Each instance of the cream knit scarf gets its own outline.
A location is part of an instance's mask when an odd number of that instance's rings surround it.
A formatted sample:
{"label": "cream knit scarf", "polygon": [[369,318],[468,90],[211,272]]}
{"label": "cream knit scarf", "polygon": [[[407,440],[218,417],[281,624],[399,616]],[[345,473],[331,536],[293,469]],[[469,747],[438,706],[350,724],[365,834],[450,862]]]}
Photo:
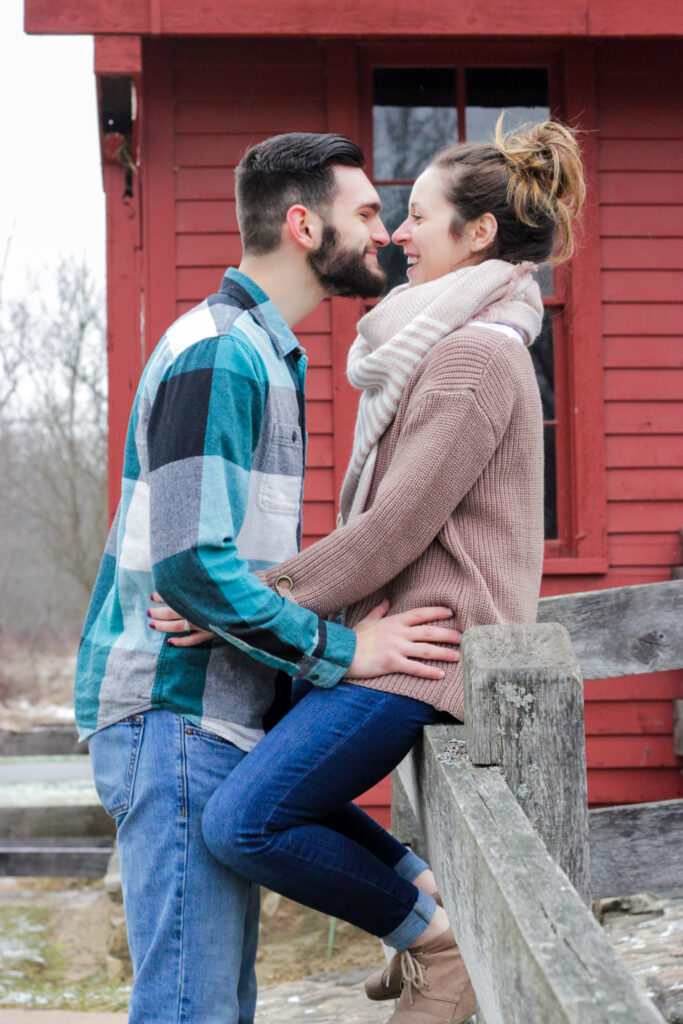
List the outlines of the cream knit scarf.
{"label": "cream knit scarf", "polygon": [[347,367],[348,379],[353,386],[362,390],[351,458],[342,487],[340,522],[344,523],[364,510],[373,475],[379,440],[393,421],[407,381],[434,344],[473,319],[512,326],[519,332],[528,346],[540,332],[543,310],[539,287],[531,275],[534,265],[530,263],[516,265],[493,259],[471,267],[466,267],[422,285],[397,287],[358,322],[358,335],[349,352]]}

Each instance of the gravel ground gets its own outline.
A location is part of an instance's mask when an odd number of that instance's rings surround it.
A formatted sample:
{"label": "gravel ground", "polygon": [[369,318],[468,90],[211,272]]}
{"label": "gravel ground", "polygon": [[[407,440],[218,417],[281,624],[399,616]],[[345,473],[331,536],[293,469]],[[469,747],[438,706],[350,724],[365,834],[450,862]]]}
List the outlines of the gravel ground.
{"label": "gravel ground", "polygon": [[[260,988],[255,1024],[297,1024],[308,1019],[315,1024],[381,1024],[391,1012],[391,1004],[370,1003],[364,996],[362,983],[372,965],[381,963],[379,944],[368,946],[367,966],[348,967],[339,962],[340,969],[285,980],[267,981],[269,972],[281,978],[287,971],[294,973],[311,964],[311,951],[320,945],[320,930],[303,927],[297,913],[286,905],[277,909],[281,917],[279,929],[270,925],[272,931],[259,962]],[[627,899],[601,901],[596,907],[606,933],[619,954],[671,1024],[683,1024],[683,891],[669,894],[633,896]],[[51,908],[52,919],[61,922],[63,943],[69,945],[70,990],[81,992],[79,1010],[40,1008],[26,994],[15,1008],[0,1009],[0,1024],[113,1024],[127,1020],[124,1014],[87,1012],[87,990],[78,988],[93,965],[82,949],[79,961],[77,937],[87,936],[84,944],[92,949],[98,942],[99,899],[104,895],[95,888],[84,893],[72,890],[59,895],[48,891],[36,895],[35,912]],[[26,918],[25,924],[35,929],[28,934],[24,956],[33,948],[50,969],[49,954],[40,944],[40,928]],[[0,983],[8,983],[7,970],[26,969],[26,963],[19,964],[15,955],[12,967],[0,957]],[[5,891],[0,907],[13,904],[16,910],[25,897]],[[291,952],[288,962],[277,958],[285,946]],[[269,965],[269,949],[275,953],[274,962]],[[104,996],[104,986],[99,984],[99,994]],[[125,987],[119,990],[119,998],[125,994]],[[275,943],[272,932],[281,937]],[[277,917],[274,906],[271,921]]]}

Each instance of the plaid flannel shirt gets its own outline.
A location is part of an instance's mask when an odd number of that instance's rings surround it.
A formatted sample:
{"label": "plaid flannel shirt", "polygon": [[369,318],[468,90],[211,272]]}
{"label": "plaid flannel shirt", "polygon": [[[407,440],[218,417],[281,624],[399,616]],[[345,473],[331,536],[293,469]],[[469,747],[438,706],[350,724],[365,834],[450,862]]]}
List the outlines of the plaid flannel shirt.
{"label": "plaid flannel shirt", "polygon": [[[304,394],[306,359],[295,337],[267,296],[245,274],[229,269],[220,290],[175,322],[160,341],[141,378],[128,429],[120,504],[107,543],[84,628],[77,663],[75,696],[76,716],[82,738],[132,714],[152,709],[168,709],[248,750],[262,736],[262,719],[272,702],[277,671],[305,677],[320,686],[333,686],[344,674],[355,652],[355,634],[341,625],[325,621],[267,588],[253,572],[276,564],[299,551],[305,453]],[[154,588],[180,614],[224,639],[185,650],[167,645],[166,635],[151,629],[145,612]]]}

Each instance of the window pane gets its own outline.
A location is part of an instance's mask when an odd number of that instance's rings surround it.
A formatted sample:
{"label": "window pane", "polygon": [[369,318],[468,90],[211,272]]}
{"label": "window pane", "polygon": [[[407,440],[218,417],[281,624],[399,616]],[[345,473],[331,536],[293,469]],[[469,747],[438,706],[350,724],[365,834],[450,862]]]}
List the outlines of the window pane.
{"label": "window pane", "polygon": [[556,458],[556,427],[548,424],[544,429],[544,539],[554,539],[558,537],[557,513]]}
{"label": "window pane", "polygon": [[373,73],[373,151],[375,180],[413,180],[428,163],[437,150],[458,139],[458,119],[456,93],[456,74],[453,68],[376,68]]}
{"label": "window pane", "polygon": [[[390,236],[407,216],[411,186],[381,186],[376,187],[382,203],[381,217]],[[407,262],[402,248],[391,243],[378,251],[378,259],[381,266],[388,275],[387,291],[399,284],[405,283],[407,279],[406,272]]]}
{"label": "window pane", "polygon": [[558,534],[557,519],[556,454],[556,426],[547,422],[555,419],[553,336],[553,314],[550,309],[546,309],[541,333],[530,349],[541,396],[544,422],[546,421],[544,428],[544,526],[546,539],[556,538]]}
{"label": "window pane", "polygon": [[553,337],[552,310],[545,309],[541,333],[532,346],[530,350],[541,395],[544,421],[555,420],[554,375]]}
{"label": "window pane", "polygon": [[[456,92],[456,72],[454,68],[378,68],[373,71],[373,153],[375,182],[411,182],[430,161],[436,151],[458,139],[458,118]],[[466,133],[469,141],[491,140],[500,111],[506,110],[505,129],[510,130],[522,123],[544,121],[549,115],[547,71],[543,68],[466,68]],[[545,311],[542,332],[531,351],[542,400],[544,423],[545,514],[544,518],[545,538],[557,538],[556,428],[555,417],[552,310]],[[406,217],[411,185],[379,185],[378,189],[382,202],[382,217],[390,235]],[[406,261],[401,248],[391,244],[379,252],[379,262],[388,275],[388,290],[406,281]],[[544,297],[554,293],[553,269],[544,263],[535,274]]]}
{"label": "window pane", "polygon": [[473,141],[489,141],[493,136],[497,120],[502,110],[506,112],[504,127],[508,130],[522,123],[543,121],[549,118],[548,83],[546,68],[468,68],[466,72],[466,139]]}
{"label": "window pane", "polygon": [[539,265],[533,275],[540,287],[542,296],[547,297],[554,295],[554,268],[546,262]]}

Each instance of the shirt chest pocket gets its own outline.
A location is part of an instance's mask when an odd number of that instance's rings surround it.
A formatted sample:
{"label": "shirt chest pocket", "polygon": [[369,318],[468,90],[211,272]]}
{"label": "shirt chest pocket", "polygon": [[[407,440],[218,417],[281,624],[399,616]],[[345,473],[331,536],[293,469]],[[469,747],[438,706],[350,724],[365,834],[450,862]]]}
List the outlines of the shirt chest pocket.
{"label": "shirt chest pocket", "polygon": [[302,482],[304,470],[304,443],[301,425],[274,424],[263,460],[257,492],[257,504],[264,512],[292,515],[298,515],[300,511]]}

